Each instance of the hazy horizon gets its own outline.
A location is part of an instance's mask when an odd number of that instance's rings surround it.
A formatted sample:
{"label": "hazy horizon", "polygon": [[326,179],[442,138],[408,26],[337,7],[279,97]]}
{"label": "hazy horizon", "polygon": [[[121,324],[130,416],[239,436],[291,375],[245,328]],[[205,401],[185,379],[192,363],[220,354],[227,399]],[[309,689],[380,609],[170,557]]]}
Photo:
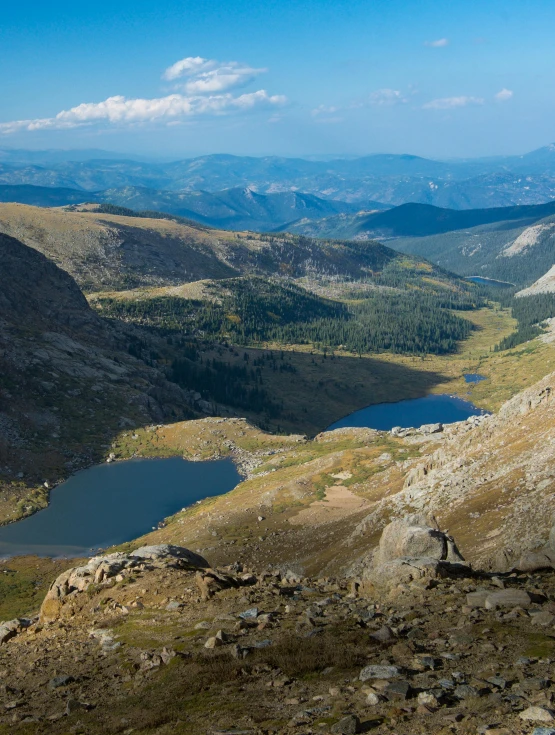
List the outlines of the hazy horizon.
{"label": "hazy horizon", "polygon": [[[81,154],[78,158],[83,161],[92,159],[98,156],[107,155],[109,159],[120,160],[126,159],[149,163],[166,163],[175,161],[214,156],[227,156],[261,158],[278,158],[320,161],[362,158],[376,156],[411,156],[444,162],[484,161],[508,157],[525,155],[539,149],[555,146],[555,143],[548,142],[532,150],[520,150],[516,152],[486,156],[438,156],[426,155],[409,151],[370,151],[358,153],[337,152],[323,153],[305,153],[291,154],[266,151],[258,153],[237,153],[221,150],[196,152],[152,153],[145,151],[102,148],[88,148],[83,146],[69,147],[62,146],[49,148],[25,146],[12,147],[5,145],[0,145],[0,163],[3,151],[13,154],[21,153],[37,154],[66,154],[62,160],[72,160],[68,157],[73,153]],[[4,140],[0,138],[0,144]],[[17,160],[14,156],[13,161]]]}

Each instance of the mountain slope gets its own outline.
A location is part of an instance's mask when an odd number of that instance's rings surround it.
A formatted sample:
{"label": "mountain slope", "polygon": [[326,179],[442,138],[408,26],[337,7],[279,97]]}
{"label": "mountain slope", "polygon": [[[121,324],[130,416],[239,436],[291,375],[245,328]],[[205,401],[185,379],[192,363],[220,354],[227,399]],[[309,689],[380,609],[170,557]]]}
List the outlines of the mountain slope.
{"label": "mountain slope", "polygon": [[555,264],[548,271],[529,287],[520,291],[515,295],[519,297],[546,293],[555,293]]}
{"label": "mountain slope", "polygon": [[377,238],[420,237],[433,235],[491,224],[506,222],[520,222],[523,226],[555,214],[555,201],[539,205],[460,210],[446,209],[424,204],[410,203],[395,207],[384,212],[360,213],[349,216],[330,217],[320,223],[297,223],[290,227],[291,231],[310,236],[353,238]]}
{"label": "mountain slope", "polygon": [[185,393],[175,385],[169,383],[161,373],[127,354],[129,336],[118,327],[99,318],[89,307],[82,293],[71,276],[38,252],[15,239],[2,234],[0,238],[0,271],[2,275],[0,298],[0,491],[0,520],[13,519],[45,504],[48,492],[44,481],[51,486],[77,469],[102,458],[112,438],[124,425],[139,426],[175,415],[191,416]]}
{"label": "mountain slope", "polygon": [[438,208],[420,204],[407,204],[382,212],[352,215],[341,215],[314,222],[301,221],[289,229],[303,234],[324,237],[368,238],[385,240],[396,250],[428,259],[441,267],[464,276],[475,276],[505,281],[521,286],[528,286],[547,272],[555,262],[555,201],[540,205],[509,207],[460,211]]}
{"label": "mountain slope", "polygon": [[525,224],[521,221],[506,222],[420,238],[401,238],[394,241],[395,248],[403,252],[427,258],[441,266],[465,276],[477,276],[507,281],[521,287],[528,286],[545,274],[555,264],[555,215]]}
{"label": "mountain slope", "polygon": [[16,202],[35,206],[50,207],[64,206],[72,204],[77,204],[87,200],[90,198],[85,191],[70,188],[43,186],[21,185],[0,185],[0,202]]}
{"label": "mountain slope", "polygon": [[[344,212],[352,213],[359,210],[359,206],[339,201],[322,199],[313,195],[294,192],[282,192],[263,195],[248,188],[236,188],[214,193],[204,191],[188,192],[159,191],[137,187],[129,187],[122,189],[111,189],[95,194],[95,200],[107,202],[137,210],[157,210],[197,220],[205,224],[224,229],[266,231],[278,229],[286,229],[288,224],[303,217],[314,219]],[[383,208],[379,203],[369,203],[366,207]]]}
{"label": "mountain slope", "polygon": [[[358,280],[370,277],[394,260],[400,260],[398,253],[383,245],[373,242],[344,242],[313,240],[284,234],[268,236],[238,233],[187,226],[170,220],[115,216],[86,211],[69,211],[36,208],[18,204],[0,204],[0,231],[18,238],[42,252],[71,274],[83,289],[96,291],[151,286],[177,285],[208,278],[219,279],[250,273],[257,275],[281,275],[296,278],[338,277]],[[421,269],[421,275],[431,269],[417,258],[406,260],[407,268]]]}
{"label": "mountain slope", "polygon": [[[304,217],[316,219],[340,213],[353,213],[359,211],[360,206],[339,201],[323,199],[310,194],[304,194],[292,191],[263,195],[246,188],[238,188],[212,193],[206,191],[176,192],[133,186],[91,192],[80,189],[24,185],[17,186],[0,185],[0,202],[10,202],[49,207],[73,205],[88,202],[98,202],[143,211],[158,211],[187,218],[216,227],[235,230],[271,231],[284,228],[290,223]],[[384,205],[374,202],[366,202],[366,209],[384,209]]]}

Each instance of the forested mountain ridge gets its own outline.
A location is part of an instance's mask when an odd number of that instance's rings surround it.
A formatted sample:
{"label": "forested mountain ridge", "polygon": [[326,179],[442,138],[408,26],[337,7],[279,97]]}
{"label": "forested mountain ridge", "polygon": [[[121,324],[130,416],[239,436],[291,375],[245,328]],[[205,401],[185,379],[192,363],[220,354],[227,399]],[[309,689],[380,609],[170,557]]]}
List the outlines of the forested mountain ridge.
{"label": "forested mountain ridge", "polygon": [[407,257],[377,242],[347,242],[331,240],[315,240],[290,234],[258,235],[251,233],[237,233],[186,225],[172,220],[121,216],[84,211],[66,211],[58,209],[46,209],[14,204],[0,204],[0,231],[18,238],[42,252],[71,274],[83,289],[91,291],[174,285],[205,279],[227,278],[248,273],[256,275],[281,275],[293,278],[331,278],[360,280],[373,277],[394,260],[402,270],[403,277],[412,271],[419,276],[431,275],[434,269],[419,258]]}
{"label": "forested mountain ridge", "polygon": [[510,282],[521,288],[529,286],[549,271],[555,262],[555,215],[531,221],[510,221],[418,238],[400,238],[390,243],[402,252],[426,258],[445,268],[465,276],[478,276]]}
{"label": "forested mountain ridge", "polygon": [[464,276],[475,276],[509,282],[520,287],[528,286],[548,272],[555,262],[555,202],[549,202],[541,205],[509,207],[461,211],[445,209],[419,204],[408,204],[385,211],[371,214],[341,215],[314,222],[300,222],[290,228],[295,231],[322,237],[346,237],[358,239],[372,238],[384,241],[396,250],[425,258],[446,269]]}
{"label": "forested mountain ridge", "polygon": [[425,204],[407,203],[383,212],[347,214],[327,218],[320,222],[299,221],[290,227],[291,231],[310,236],[333,237],[349,239],[387,239],[403,237],[424,237],[482,226],[497,224],[501,227],[506,227],[505,223],[513,222],[525,226],[555,214],[555,201],[538,205],[458,210],[441,208]]}
{"label": "forested mountain ridge", "polygon": [[[338,349],[355,354],[389,351],[405,354],[445,354],[455,350],[459,341],[466,338],[473,329],[470,322],[452,314],[482,307],[484,302],[473,287],[444,275],[444,280],[419,279],[413,274],[394,273],[386,266],[381,276],[374,278],[374,286],[365,293],[358,293],[356,300],[347,299],[340,301],[321,297],[286,279],[265,279],[251,276],[214,282],[204,282],[196,294],[178,293],[177,289],[145,289],[108,295],[94,294],[90,301],[102,315],[163,330],[167,334],[180,335],[188,339],[212,340],[246,346],[259,346],[267,342],[277,345],[310,345],[318,350],[331,351]],[[379,288],[386,282],[395,283],[396,287]]]}

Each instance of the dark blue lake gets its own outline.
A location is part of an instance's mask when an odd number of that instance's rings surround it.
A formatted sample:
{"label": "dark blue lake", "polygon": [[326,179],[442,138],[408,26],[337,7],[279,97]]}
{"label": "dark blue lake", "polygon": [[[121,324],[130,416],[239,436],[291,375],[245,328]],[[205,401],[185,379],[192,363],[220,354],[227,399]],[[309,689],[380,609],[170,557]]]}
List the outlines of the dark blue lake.
{"label": "dark blue lake", "polygon": [[331,430],[346,427],[364,427],[382,430],[389,430],[396,426],[405,427],[418,427],[424,424],[435,423],[452,423],[458,421],[465,420],[471,416],[485,413],[469,402],[457,397],[446,395],[429,395],[422,398],[405,400],[393,403],[383,403],[370,406],[352,413],[329,426],[327,430]]}
{"label": "dark blue lake", "polygon": [[230,459],[192,463],[176,457],[167,459],[140,459],[95,466],[77,473],[52,491],[50,505],[45,509],[17,523],[0,527],[0,557],[28,554],[44,556],[88,556],[97,549],[125,542],[147,533],[164,518],[201,499],[231,491],[242,479]]}

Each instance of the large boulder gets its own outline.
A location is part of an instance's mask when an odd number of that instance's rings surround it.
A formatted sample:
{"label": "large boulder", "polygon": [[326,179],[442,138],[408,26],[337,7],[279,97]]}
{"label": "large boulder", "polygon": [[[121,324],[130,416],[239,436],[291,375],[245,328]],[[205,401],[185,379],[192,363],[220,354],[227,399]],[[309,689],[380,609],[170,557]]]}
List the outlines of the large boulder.
{"label": "large boulder", "polygon": [[553,525],[546,541],[537,540],[527,548],[517,550],[506,547],[500,550],[495,559],[495,565],[498,570],[503,571],[508,571],[515,570],[530,573],[545,569],[555,569],[555,525]]}
{"label": "large boulder", "polygon": [[438,529],[437,524],[419,515],[409,515],[402,519],[394,520],[384,528],[374,560],[374,565],[381,565],[397,559],[409,558],[413,559],[426,558],[457,563],[465,561],[456,546],[453,538]]}
{"label": "large boulder", "polygon": [[411,515],[401,519],[394,520],[383,530],[379,545],[374,554],[370,565],[364,570],[362,580],[363,587],[368,591],[383,590],[391,592],[396,589],[406,589],[415,584],[421,587],[429,586],[433,581],[446,577],[470,575],[472,571],[465,564],[453,538],[440,530],[434,519],[430,520],[418,515]]}

